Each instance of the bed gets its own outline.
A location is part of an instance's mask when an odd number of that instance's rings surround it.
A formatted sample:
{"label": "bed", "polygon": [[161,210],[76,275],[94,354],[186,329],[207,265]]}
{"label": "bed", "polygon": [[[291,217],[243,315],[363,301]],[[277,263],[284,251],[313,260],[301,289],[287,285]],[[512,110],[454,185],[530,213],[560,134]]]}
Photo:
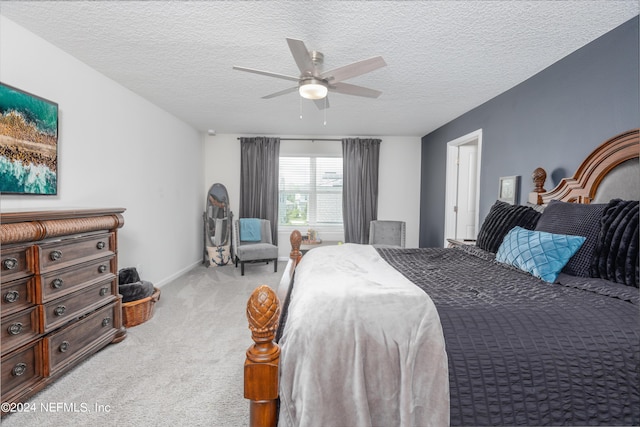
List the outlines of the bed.
{"label": "bed", "polygon": [[301,258],[299,231],[291,233],[292,255],[279,288],[257,287],[246,305],[253,344],[247,351],[245,365],[245,398],[250,399],[251,426],[316,426],[636,425],[640,424],[640,300],[638,290],[638,170],[639,132],[637,128],[607,140],[585,159],[572,178],[566,178],[550,192],[543,189],[546,173],[541,169],[534,170],[530,205],[513,206],[496,200],[482,225],[476,245],[461,245],[450,248],[391,249],[349,244],[314,249]]}

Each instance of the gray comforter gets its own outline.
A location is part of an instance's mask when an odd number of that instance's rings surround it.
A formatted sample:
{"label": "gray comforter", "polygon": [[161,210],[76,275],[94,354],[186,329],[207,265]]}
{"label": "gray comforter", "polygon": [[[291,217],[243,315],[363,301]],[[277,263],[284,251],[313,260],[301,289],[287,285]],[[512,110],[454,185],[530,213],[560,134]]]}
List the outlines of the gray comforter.
{"label": "gray comforter", "polygon": [[347,245],[317,248],[307,253],[296,270],[295,282],[287,309],[287,318],[281,337],[279,426],[394,426],[446,426],[449,421],[449,403],[447,362],[442,331],[437,312],[430,297],[380,258],[373,246]]}
{"label": "gray comforter", "polygon": [[638,289],[600,280],[561,275],[555,284],[546,283],[520,271],[495,262],[492,254],[470,247],[447,249],[380,249],[382,257],[428,294],[437,307],[445,338],[449,369],[451,426],[556,425],[640,425],[640,319]]}

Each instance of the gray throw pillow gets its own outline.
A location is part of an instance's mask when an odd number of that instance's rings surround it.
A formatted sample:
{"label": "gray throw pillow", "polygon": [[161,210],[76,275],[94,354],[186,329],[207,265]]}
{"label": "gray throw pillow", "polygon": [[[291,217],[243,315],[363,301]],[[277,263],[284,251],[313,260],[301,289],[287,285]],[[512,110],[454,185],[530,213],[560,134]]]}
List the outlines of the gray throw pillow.
{"label": "gray throw pillow", "polygon": [[562,272],[576,276],[589,277],[592,259],[600,230],[600,221],[607,204],[585,204],[571,203],[552,200],[544,210],[534,230],[558,234],[582,236],[587,238],[582,246],[563,268]]}

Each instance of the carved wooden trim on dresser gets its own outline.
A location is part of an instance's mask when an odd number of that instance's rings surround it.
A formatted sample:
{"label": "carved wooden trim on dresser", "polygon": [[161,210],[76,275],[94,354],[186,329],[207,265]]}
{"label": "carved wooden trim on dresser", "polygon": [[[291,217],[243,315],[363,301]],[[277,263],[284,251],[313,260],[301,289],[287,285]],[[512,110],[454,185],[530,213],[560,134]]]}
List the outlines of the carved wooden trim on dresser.
{"label": "carved wooden trim on dresser", "polygon": [[0,298],[1,379],[1,401],[11,404],[25,401],[58,377],[108,344],[122,341],[127,336],[122,321],[122,298],[118,291],[117,232],[124,224],[123,208],[106,209],[49,210],[35,211],[7,211],[0,213],[0,249],[2,257],[0,264],[1,293]]}

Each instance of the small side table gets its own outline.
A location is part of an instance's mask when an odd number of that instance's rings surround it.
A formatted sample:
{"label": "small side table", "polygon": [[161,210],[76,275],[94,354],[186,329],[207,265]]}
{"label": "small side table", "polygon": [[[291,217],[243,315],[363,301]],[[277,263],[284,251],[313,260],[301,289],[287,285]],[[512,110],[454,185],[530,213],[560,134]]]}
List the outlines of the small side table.
{"label": "small side table", "polygon": [[453,239],[447,238],[448,246],[450,248],[457,246],[464,245],[475,245],[476,241],[475,239]]}

